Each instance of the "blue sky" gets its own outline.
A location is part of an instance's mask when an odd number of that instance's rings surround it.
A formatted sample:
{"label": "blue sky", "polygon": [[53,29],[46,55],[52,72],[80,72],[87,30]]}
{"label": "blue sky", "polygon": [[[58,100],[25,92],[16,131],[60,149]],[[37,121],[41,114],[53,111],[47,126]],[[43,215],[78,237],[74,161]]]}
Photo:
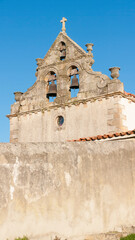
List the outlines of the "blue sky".
{"label": "blue sky", "polygon": [[93,70],[101,72],[110,76],[109,68],[115,66],[121,67],[119,79],[124,82],[125,90],[135,94],[135,63],[134,59],[135,55],[135,0],[92,0],[82,1],[70,0],[66,1],[58,0],[54,1],[38,0],[0,0],[0,90],[0,142],[9,142],[9,120],[4,116],[10,113],[10,105],[14,103],[14,97],[13,92],[18,91],[26,91],[36,80],[35,74],[36,68],[36,58],[43,58],[61,30],[61,25],[60,21],[63,16],[67,18],[66,29],[67,34],[83,48],[86,50],[85,44],[90,42],[94,43],[93,52],[95,62],[93,66]]}

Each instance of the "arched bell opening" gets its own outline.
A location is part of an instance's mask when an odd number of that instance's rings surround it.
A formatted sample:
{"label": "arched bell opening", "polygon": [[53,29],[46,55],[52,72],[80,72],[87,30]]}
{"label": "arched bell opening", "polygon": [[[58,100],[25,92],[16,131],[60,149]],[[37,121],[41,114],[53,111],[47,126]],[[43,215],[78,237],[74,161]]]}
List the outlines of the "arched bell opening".
{"label": "arched bell opening", "polygon": [[75,66],[71,66],[70,69],[70,74],[69,72],[70,80],[70,86],[71,98],[76,97],[77,97],[77,95],[79,91],[79,69]]}
{"label": "arched bell opening", "polygon": [[66,45],[62,40],[60,43],[60,59],[61,61],[65,60],[66,56]]}
{"label": "arched bell opening", "polygon": [[49,100],[49,102],[54,102],[55,99],[57,95],[57,81],[55,72],[51,71],[50,71],[48,75],[48,88],[47,97]]}

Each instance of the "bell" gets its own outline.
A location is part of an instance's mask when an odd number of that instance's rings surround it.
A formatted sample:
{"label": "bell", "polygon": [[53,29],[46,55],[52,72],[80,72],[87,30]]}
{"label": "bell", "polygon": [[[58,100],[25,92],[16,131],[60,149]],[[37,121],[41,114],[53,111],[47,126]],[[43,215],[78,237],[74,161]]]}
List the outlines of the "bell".
{"label": "bell", "polygon": [[62,51],[66,49],[66,46],[65,45],[61,45],[60,47],[60,51]]}
{"label": "bell", "polygon": [[70,87],[70,89],[78,89],[79,87],[78,79],[77,78],[75,74],[72,80],[72,83]]}
{"label": "bell", "polygon": [[48,80],[51,81],[56,80],[56,78],[55,74],[53,74],[49,76]]}
{"label": "bell", "polygon": [[66,50],[64,48],[60,53],[60,58],[62,59],[66,57]]}
{"label": "bell", "polygon": [[57,93],[57,87],[55,83],[54,82],[53,80],[49,86],[49,90],[47,94],[47,97],[56,97]]}

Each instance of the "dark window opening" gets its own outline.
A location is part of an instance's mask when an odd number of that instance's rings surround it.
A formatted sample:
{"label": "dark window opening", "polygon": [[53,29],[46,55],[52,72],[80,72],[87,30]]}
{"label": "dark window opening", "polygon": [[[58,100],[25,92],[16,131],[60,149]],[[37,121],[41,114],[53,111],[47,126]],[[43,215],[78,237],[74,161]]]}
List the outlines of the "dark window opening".
{"label": "dark window opening", "polygon": [[57,118],[57,122],[58,126],[62,126],[64,122],[64,120],[63,116],[58,116]]}

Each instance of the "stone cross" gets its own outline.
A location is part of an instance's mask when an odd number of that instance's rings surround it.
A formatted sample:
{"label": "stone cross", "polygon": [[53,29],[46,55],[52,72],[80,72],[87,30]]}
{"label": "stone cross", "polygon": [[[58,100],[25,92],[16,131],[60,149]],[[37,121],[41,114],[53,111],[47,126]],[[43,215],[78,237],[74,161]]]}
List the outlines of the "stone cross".
{"label": "stone cross", "polygon": [[60,22],[62,23],[62,32],[65,32],[66,31],[65,24],[65,23],[67,20],[64,16]]}

